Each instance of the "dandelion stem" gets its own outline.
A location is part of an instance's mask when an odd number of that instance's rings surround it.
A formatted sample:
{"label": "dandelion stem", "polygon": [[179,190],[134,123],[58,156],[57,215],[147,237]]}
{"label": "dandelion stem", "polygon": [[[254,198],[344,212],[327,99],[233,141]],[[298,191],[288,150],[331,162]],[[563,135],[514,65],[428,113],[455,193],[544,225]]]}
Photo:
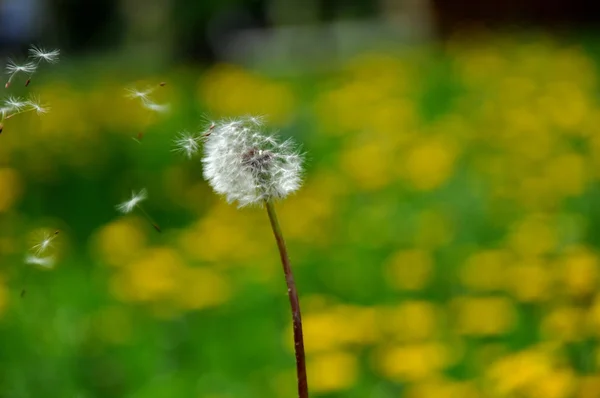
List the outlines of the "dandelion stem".
{"label": "dandelion stem", "polygon": [[299,398],[308,398],[308,388],[306,372],[305,356],[303,336],[301,314],[299,300],[296,285],[294,279],[288,254],[284,239],[275,210],[273,202],[267,199],[265,203],[273,233],[275,237],[280,254],[281,261],[283,266],[292,313],[293,323],[294,344],[296,360],[298,387],[298,394]]}

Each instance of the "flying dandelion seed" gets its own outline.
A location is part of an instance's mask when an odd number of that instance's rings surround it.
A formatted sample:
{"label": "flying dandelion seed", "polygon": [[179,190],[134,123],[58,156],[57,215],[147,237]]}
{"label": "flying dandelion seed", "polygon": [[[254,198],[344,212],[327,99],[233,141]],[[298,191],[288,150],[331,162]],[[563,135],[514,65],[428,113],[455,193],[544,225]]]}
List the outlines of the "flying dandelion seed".
{"label": "flying dandelion seed", "polygon": [[117,205],[116,208],[120,213],[126,214],[131,213],[135,208],[137,206],[143,201],[147,199],[147,191],[145,188],[136,193],[132,190],[132,196],[130,200],[124,202]]}
{"label": "flying dandelion seed", "polygon": [[61,231],[57,230],[52,233],[46,232],[48,231],[43,232],[41,239],[37,240],[39,241],[31,247],[31,250],[38,256],[44,253],[48,250],[53,247],[53,241],[56,239],[60,232]]}
{"label": "flying dandelion seed", "polygon": [[5,107],[3,109],[9,110],[13,110],[18,111],[22,109],[28,105],[27,101],[23,100],[22,98],[11,96],[10,96],[4,100]]}
{"label": "flying dandelion seed", "polygon": [[56,49],[48,51],[38,46],[32,45],[29,50],[29,54],[30,58],[36,60],[38,65],[42,61],[52,64],[56,64],[59,60],[60,50]]}
{"label": "flying dandelion seed", "polygon": [[175,147],[172,151],[182,153],[189,158],[191,158],[198,152],[200,148],[199,141],[201,137],[194,136],[194,135],[188,132],[184,131],[184,132],[179,133],[177,137],[174,141]]}
{"label": "flying dandelion seed", "polygon": [[17,74],[22,73],[29,75],[31,75],[35,72],[37,68],[36,64],[32,62],[28,62],[20,65],[14,62],[13,60],[9,59],[6,68],[5,67],[6,73],[10,76],[5,84],[5,88],[9,87],[12,81]]}
{"label": "flying dandelion seed", "polygon": [[39,98],[31,97],[27,102],[26,100],[26,105],[30,107],[32,109],[30,110],[35,110],[37,114],[43,114],[48,113],[50,109],[48,106],[42,105]]}
{"label": "flying dandelion seed", "polygon": [[37,68],[42,61],[43,61],[49,64],[56,64],[59,60],[60,50],[56,49],[49,51],[37,46],[33,45],[29,48],[29,59],[34,59],[31,63],[35,65],[35,69],[26,73],[29,75],[24,87],[28,87],[30,85],[33,75],[37,70]]}
{"label": "flying dandelion seed", "polygon": [[127,98],[140,100],[142,106],[147,109],[155,112],[162,113],[167,112],[170,108],[170,104],[159,104],[151,99],[150,95],[155,91],[156,87],[150,87],[144,90],[140,90],[136,88],[126,88],[126,96]]}
{"label": "flying dandelion seed", "polygon": [[117,205],[116,209],[123,214],[129,214],[136,208],[146,217],[151,224],[153,228],[159,232],[163,232],[159,226],[145,210],[141,207],[140,203],[148,198],[147,194],[147,190],[145,188],[136,193],[132,190],[132,196],[130,200],[124,202]]}
{"label": "flying dandelion seed", "polygon": [[135,88],[126,88],[126,93],[127,91],[126,97],[128,98],[135,99],[139,99],[143,102],[150,101],[150,100],[149,96],[154,92],[154,88],[149,88],[145,90],[139,90]]}

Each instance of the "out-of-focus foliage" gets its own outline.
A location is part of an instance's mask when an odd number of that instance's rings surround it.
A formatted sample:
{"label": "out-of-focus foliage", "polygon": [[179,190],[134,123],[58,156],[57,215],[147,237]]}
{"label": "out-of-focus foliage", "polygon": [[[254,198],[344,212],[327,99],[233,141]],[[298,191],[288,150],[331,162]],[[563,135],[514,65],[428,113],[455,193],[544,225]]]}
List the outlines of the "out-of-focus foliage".
{"label": "out-of-focus foliage", "polygon": [[[235,66],[219,64],[206,71],[176,70],[171,75],[146,79],[148,83],[168,82],[155,93],[173,106],[170,116],[155,116],[124,96],[125,82],[99,77],[35,81],[40,95],[53,109],[50,114],[7,121],[0,143],[0,397],[60,396],[65,397],[294,397],[295,375],[289,313],[283,278],[266,216],[261,209],[238,210],[214,195],[203,180],[200,161],[189,161],[169,150],[177,131],[199,129],[203,118],[264,113],[273,127],[303,143],[309,161],[305,185],[297,195],[277,205],[296,271],[303,309],[310,384],[314,397],[502,397],[589,398],[600,392],[599,362],[600,300],[598,293],[600,229],[600,115],[597,66],[590,51],[544,38],[501,36],[474,41],[455,39],[442,48],[414,50],[396,54],[364,54],[327,76],[306,76],[276,80]],[[60,258],[56,270],[44,271],[22,265],[29,234],[37,228],[60,228]],[[140,213],[120,217],[113,206],[141,187],[149,188],[145,208],[165,231],[159,235]]]}

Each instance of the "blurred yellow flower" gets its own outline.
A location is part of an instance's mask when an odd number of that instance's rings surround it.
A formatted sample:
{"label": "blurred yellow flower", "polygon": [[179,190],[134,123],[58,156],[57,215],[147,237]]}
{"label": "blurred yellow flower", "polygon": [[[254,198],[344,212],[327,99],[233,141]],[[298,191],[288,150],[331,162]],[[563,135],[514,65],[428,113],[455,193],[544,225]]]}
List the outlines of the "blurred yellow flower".
{"label": "blurred yellow flower", "polygon": [[583,156],[573,153],[567,153],[553,157],[549,162],[546,169],[547,177],[552,183],[553,190],[562,196],[577,196],[581,195],[586,187],[588,176],[586,160]]}
{"label": "blurred yellow flower", "polygon": [[440,325],[439,320],[439,310],[433,303],[425,301],[406,301],[395,307],[387,308],[380,312],[380,323],[383,330],[391,335],[391,337],[402,342],[416,342],[434,338]]}
{"label": "blurred yellow flower", "polygon": [[146,245],[148,225],[139,219],[131,217],[124,217],[110,223],[101,228],[98,232],[95,238],[95,247],[105,263],[115,266],[121,266],[131,262],[143,255]]}
{"label": "blurred yellow flower", "polygon": [[532,214],[518,222],[514,226],[508,238],[508,245],[518,254],[525,256],[535,256],[549,253],[556,247],[557,241],[557,231],[552,219],[549,216],[541,214]]}
{"label": "blurred yellow flower", "polygon": [[178,286],[174,293],[174,300],[177,305],[183,309],[188,310],[196,310],[208,307],[217,306],[227,301],[231,295],[231,289],[230,284],[226,278],[214,270],[206,267],[189,267],[181,270]]}
{"label": "blurred yellow flower", "polygon": [[585,325],[586,320],[584,311],[579,308],[565,304],[551,310],[542,320],[540,328],[546,338],[570,342],[580,340],[586,332]]}
{"label": "blurred yellow flower", "polygon": [[18,199],[19,199],[22,192],[22,184],[20,175],[15,170],[8,168],[0,168],[0,213],[7,212]]}
{"label": "blurred yellow flower", "polygon": [[598,284],[598,277],[600,262],[597,255],[584,247],[573,247],[566,252],[560,261],[562,267],[561,280],[565,287],[567,294],[577,297],[590,295],[596,291]]}
{"label": "blurred yellow flower", "polygon": [[507,279],[506,281],[508,290],[512,293],[517,300],[524,302],[533,302],[545,300],[551,297],[553,293],[552,288],[552,276],[551,271],[542,259],[533,257],[520,260],[519,263],[506,269]]}
{"label": "blurred yellow flower", "polygon": [[391,182],[394,177],[393,174],[394,167],[397,160],[393,148],[388,144],[384,142],[366,142],[346,149],[342,152],[340,162],[342,168],[348,177],[356,183],[360,189],[367,190],[374,190],[382,188]]}
{"label": "blurred yellow flower", "polygon": [[476,336],[489,336],[505,334],[512,330],[516,321],[516,309],[511,301],[504,297],[466,297],[455,299],[451,304],[456,314],[456,319],[455,319],[457,330],[460,334]]}
{"label": "blurred yellow flower", "polygon": [[454,164],[458,154],[454,144],[450,141],[437,138],[429,138],[410,149],[406,155],[405,164],[405,169],[402,173],[415,189],[425,191],[433,190],[439,187],[451,177],[454,171]]}
{"label": "blurred yellow flower", "polygon": [[477,291],[494,291],[503,289],[505,287],[506,275],[506,269],[511,264],[512,258],[508,252],[500,249],[487,249],[472,254],[466,261],[459,271],[459,276],[461,281],[464,286]]}
{"label": "blurred yellow flower", "polygon": [[222,64],[213,67],[205,73],[200,83],[199,90],[203,102],[208,105],[214,114],[221,116],[233,116],[243,114],[249,114],[268,115],[268,121],[277,124],[282,124],[290,118],[295,107],[295,98],[292,90],[283,83],[278,83],[236,66]]}
{"label": "blurred yellow flower", "polygon": [[574,396],[577,398],[598,398],[600,395],[600,375],[584,375],[579,380],[577,391],[578,390],[577,394]]}
{"label": "blurred yellow flower", "polygon": [[516,393],[522,392],[533,383],[546,377],[551,373],[552,362],[545,353],[531,349],[531,350],[519,352],[505,357],[493,363],[487,370],[487,377],[489,381],[489,388],[500,396],[509,396]]}
{"label": "blurred yellow flower", "polygon": [[474,382],[470,381],[460,381],[446,380],[439,377],[434,377],[432,380],[426,379],[408,387],[406,393],[406,398],[474,398],[483,397]]}
{"label": "blurred yellow flower", "polygon": [[271,237],[271,233],[268,229],[269,225],[264,214],[256,209],[245,209],[241,211],[223,201],[219,201],[208,212],[204,217],[200,219],[181,234],[179,243],[186,253],[194,259],[209,262],[217,262],[223,264],[239,261],[246,263],[249,258],[259,258],[272,248],[270,240],[261,239],[261,237]]}
{"label": "blurred yellow flower", "polygon": [[450,362],[447,348],[440,343],[434,342],[418,344],[393,346],[380,349],[375,355],[376,366],[386,378],[396,381],[415,381],[422,380],[436,374],[450,364]]}
{"label": "blurred yellow flower", "polygon": [[421,290],[427,285],[433,272],[434,260],[430,252],[426,250],[418,249],[412,249],[410,250],[402,250],[395,253],[386,261],[385,270],[386,280],[392,287],[403,290]]}
{"label": "blurred yellow flower", "polygon": [[[310,353],[330,350],[339,348],[342,344],[340,337],[344,335],[346,328],[350,326],[347,319],[343,318],[339,314],[325,312],[313,314],[308,313],[303,316],[303,326],[306,352]],[[291,325],[284,334],[285,341],[292,350],[293,348],[289,340],[289,334],[292,330]]]}
{"label": "blurred yellow flower", "polygon": [[165,300],[169,300],[180,288],[179,283],[184,265],[180,257],[174,250],[167,248],[153,248],[146,251],[140,259],[122,268],[121,271],[114,276],[113,290],[118,297],[125,300],[148,302]]}
{"label": "blurred yellow flower", "polygon": [[314,393],[323,394],[346,390],[353,386],[357,380],[359,369],[358,361],[354,355],[346,352],[337,351],[335,352],[324,353],[309,357],[307,363],[308,379],[310,382],[310,388]]}

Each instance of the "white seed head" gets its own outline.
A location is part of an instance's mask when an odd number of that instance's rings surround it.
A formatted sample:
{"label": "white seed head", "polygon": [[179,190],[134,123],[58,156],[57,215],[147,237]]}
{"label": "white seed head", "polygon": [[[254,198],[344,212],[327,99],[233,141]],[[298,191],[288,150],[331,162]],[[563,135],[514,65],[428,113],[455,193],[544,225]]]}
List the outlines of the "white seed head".
{"label": "white seed head", "polygon": [[46,268],[53,268],[55,264],[55,259],[53,256],[41,257],[38,255],[27,255],[25,259],[26,264],[31,264],[40,266]]}
{"label": "white seed head", "polygon": [[133,99],[139,99],[143,102],[150,101],[149,95],[150,96],[154,90],[154,88],[148,88],[144,90],[139,90],[136,88],[127,88],[126,90],[127,92],[126,97]]}
{"label": "white seed head", "polygon": [[188,132],[184,131],[179,133],[174,141],[175,147],[173,151],[182,153],[189,158],[191,158],[199,151],[200,147],[200,143],[201,137],[196,136]]}
{"label": "white seed head", "polygon": [[132,190],[132,196],[130,200],[124,202],[117,205],[116,208],[118,211],[124,214],[127,214],[133,211],[134,208],[141,202],[147,198],[147,189],[143,189],[137,193]]}
{"label": "white seed head", "polygon": [[53,247],[53,242],[59,234],[58,230],[52,233],[44,231],[36,242],[31,248],[31,251],[35,253],[36,256],[40,256],[51,248]]}
{"label": "white seed head", "polygon": [[34,73],[37,68],[36,64],[32,62],[28,62],[20,65],[14,62],[13,60],[9,59],[5,69],[7,74],[11,75],[11,76],[21,72],[23,73],[30,74]]}
{"label": "white seed head", "polygon": [[12,110],[20,110],[27,106],[27,101],[21,98],[12,96],[10,96],[4,100],[4,105],[3,109]]}
{"label": "white seed head", "polygon": [[27,101],[26,101],[25,105],[30,107],[32,109],[30,110],[34,110],[39,114],[43,114],[48,113],[50,109],[48,106],[42,105],[39,98],[32,97]]}
{"label": "white seed head", "polygon": [[167,112],[170,108],[170,104],[159,104],[152,100],[150,96],[155,90],[155,87],[149,87],[144,90],[139,90],[135,88],[126,88],[127,93],[126,95],[128,98],[140,100],[143,107],[147,109],[155,112],[162,113]]}
{"label": "white seed head", "polygon": [[50,51],[48,51],[40,47],[35,47],[37,46],[32,45],[29,50],[30,57],[38,61],[38,62],[43,61],[50,63],[57,63],[59,59],[60,51],[59,49],[55,49]]}
{"label": "white seed head", "polygon": [[205,139],[203,163],[204,167],[204,177],[217,193],[224,195],[229,203],[238,202],[239,207],[255,204],[262,204],[264,200],[282,199],[298,189],[301,185],[302,157],[291,140],[279,142],[273,137],[262,133],[262,120],[257,117],[246,117],[218,122],[211,126],[204,135]]}

